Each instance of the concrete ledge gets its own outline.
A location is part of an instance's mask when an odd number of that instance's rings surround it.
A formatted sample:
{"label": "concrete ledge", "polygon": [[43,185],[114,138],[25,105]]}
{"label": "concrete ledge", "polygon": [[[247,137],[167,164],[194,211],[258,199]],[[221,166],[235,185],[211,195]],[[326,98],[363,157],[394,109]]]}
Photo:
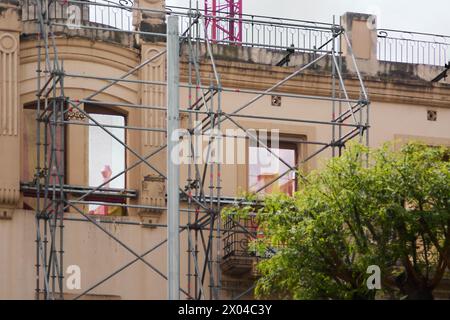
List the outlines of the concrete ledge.
{"label": "concrete ledge", "polygon": [[[101,41],[118,44],[124,47],[129,48],[135,47],[135,42],[134,35],[129,33],[111,30],[97,30],[85,28],[78,28],[70,29],[65,26],[54,26],[53,30],[56,36],[59,36],[67,38],[74,38],[79,37],[88,39],[92,41]],[[23,22],[23,31],[21,35],[21,39],[36,39],[39,28],[36,20]],[[82,25],[88,27],[112,28],[109,26],[91,22],[85,23]],[[63,24],[67,21],[63,19],[54,19],[55,23]]]}

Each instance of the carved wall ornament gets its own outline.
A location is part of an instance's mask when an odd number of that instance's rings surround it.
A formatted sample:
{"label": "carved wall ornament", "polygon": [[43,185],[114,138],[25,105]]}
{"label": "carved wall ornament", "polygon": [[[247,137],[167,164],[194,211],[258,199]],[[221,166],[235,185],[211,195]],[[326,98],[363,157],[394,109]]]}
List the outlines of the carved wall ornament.
{"label": "carved wall ornament", "polygon": [[17,49],[17,42],[16,38],[12,35],[8,33],[3,33],[5,34],[0,35],[0,51],[4,53],[9,54],[14,53]]}

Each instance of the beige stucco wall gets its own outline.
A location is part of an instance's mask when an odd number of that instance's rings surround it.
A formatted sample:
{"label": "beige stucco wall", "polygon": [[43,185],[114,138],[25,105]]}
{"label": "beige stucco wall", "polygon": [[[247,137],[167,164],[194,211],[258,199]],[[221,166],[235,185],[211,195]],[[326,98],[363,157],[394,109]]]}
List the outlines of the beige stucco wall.
{"label": "beige stucco wall", "polygon": [[[450,141],[450,108],[445,108],[429,107],[426,105],[415,105],[397,104],[381,102],[376,102],[372,104],[371,123],[372,128],[370,141],[372,146],[378,146],[384,142],[398,139],[402,136],[410,136],[412,140],[421,140],[426,143],[432,143],[436,144],[449,145]],[[437,111],[438,115],[437,121],[427,121],[427,109]]]}
{"label": "beige stucco wall", "polygon": [[[34,266],[36,253],[35,242],[35,227],[34,212],[25,210],[15,210],[12,219],[0,220],[0,299],[34,299],[35,279],[35,270]],[[71,265],[78,265],[81,269],[81,290],[68,290],[65,285],[65,290],[70,298],[88,288],[135,258],[136,257],[91,223],[75,221],[65,221],[65,248],[64,260],[65,270]],[[131,299],[163,299],[166,295],[166,281],[159,275],[140,260],[89,293],[92,298],[100,298],[106,295],[110,298]],[[133,225],[121,225],[110,223],[102,223],[105,229],[139,254],[142,254],[161,242],[165,240],[165,228],[149,228]],[[144,258],[162,273],[166,275],[166,247],[164,243]],[[186,252],[187,248],[186,232],[182,232],[181,237],[181,252]],[[140,219],[133,217],[123,217],[118,220],[139,223]],[[186,260],[182,258],[181,267],[182,275],[187,273]],[[187,291],[186,277],[181,277],[181,287]],[[76,214],[67,214],[66,218],[81,218]],[[182,215],[181,223],[186,223],[186,214]],[[160,223],[166,223],[164,217]]]}

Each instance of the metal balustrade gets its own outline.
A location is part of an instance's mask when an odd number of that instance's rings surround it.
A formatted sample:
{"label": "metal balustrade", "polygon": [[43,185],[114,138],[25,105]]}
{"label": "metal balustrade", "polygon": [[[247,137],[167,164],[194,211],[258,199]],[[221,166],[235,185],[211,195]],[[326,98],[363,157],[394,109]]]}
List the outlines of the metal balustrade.
{"label": "metal balustrade", "polygon": [[[74,2],[62,0],[49,1],[48,16],[52,19],[63,21],[71,28],[75,28],[77,24],[85,25],[92,23],[122,30],[133,30],[132,19],[132,12],[131,7],[134,1],[128,0],[79,0]],[[22,21],[32,21],[37,20],[37,7],[36,0],[22,0]]]}
{"label": "metal balustrade", "polygon": [[[267,48],[277,50],[292,50],[302,52],[319,52],[324,53],[339,52],[340,41],[333,40],[333,36],[341,29],[335,24],[293,19],[284,19],[265,16],[247,15],[237,18],[206,16],[203,10],[192,10],[186,8],[167,5],[165,15],[178,15],[180,19],[180,34],[187,30],[191,24],[195,24],[187,36],[194,40],[201,41],[212,38],[209,29],[205,27],[205,20],[214,20],[218,23],[226,23],[233,20],[238,24],[242,24],[242,42],[228,41],[225,36],[217,35],[215,40],[211,42],[227,45],[232,45]],[[377,29],[377,59],[381,61],[442,66],[450,60],[450,36],[386,29]],[[133,31],[133,0],[54,0],[49,2],[49,18],[66,21],[68,25],[72,25],[77,21],[82,24],[93,23],[115,29]],[[27,21],[36,20],[36,0],[22,0],[22,20]],[[76,12],[77,17],[73,16]]]}
{"label": "metal balustrade", "polygon": [[[284,19],[265,16],[249,15],[244,15],[239,18],[234,18],[200,15],[199,20],[200,22],[197,27],[192,29],[191,37],[195,39],[204,40],[205,38],[212,39],[211,30],[205,28],[204,20],[217,20],[217,24],[225,24],[234,19],[235,24],[242,24],[242,41],[239,42],[227,40],[226,34],[221,35],[220,31],[213,43],[226,44],[253,47],[259,47],[278,50],[291,50],[309,52],[331,52],[334,44],[334,51],[339,51],[339,41],[333,41],[333,35],[340,30],[340,26],[327,23],[316,22],[292,19]],[[188,9],[177,7],[167,7],[174,14],[180,15],[180,32],[186,30],[195,19],[195,12],[190,15]]]}
{"label": "metal balustrade", "polygon": [[450,61],[450,36],[394,30],[386,29],[377,29],[378,41],[377,45],[378,59],[381,61],[395,62],[417,64],[434,65],[441,66]]}
{"label": "metal balustrade", "polygon": [[[198,11],[180,7],[166,6],[166,16],[175,15],[180,16],[180,35],[193,23],[195,24],[188,35],[193,39],[199,41],[212,38],[209,31],[205,26],[205,20],[216,20],[222,24],[235,19],[236,24],[242,24],[242,42],[226,40],[219,33],[214,43],[254,47],[259,47],[278,50],[291,50],[307,52],[316,52],[327,53],[332,51],[334,45],[334,51],[339,51],[339,41],[333,41],[333,36],[340,28],[336,25],[325,23],[291,19],[283,19],[264,16],[250,15],[242,15],[242,18],[228,18],[205,15],[203,10]],[[76,27],[76,23],[82,25],[95,24],[111,28],[130,31],[134,29],[133,22],[133,0],[78,0],[74,1],[60,0],[49,1],[49,18],[64,21],[70,27]],[[36,0],[23,0],[23,9],[22,20],[27,21],[36,20]]]}

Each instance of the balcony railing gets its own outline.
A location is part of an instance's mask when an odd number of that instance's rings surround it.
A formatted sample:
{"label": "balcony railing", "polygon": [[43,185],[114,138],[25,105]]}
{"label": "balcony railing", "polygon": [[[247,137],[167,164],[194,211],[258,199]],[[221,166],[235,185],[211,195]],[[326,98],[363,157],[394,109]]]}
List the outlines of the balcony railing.
{"label": "balcony railing", "polygon": [[[202,15],[202,22],[191,29],[190,36],[194,39],[204,40],[205,38],[214,39],[214,43],[235,45],[251,47],[259,47],[278,50],[291,50],[307,52],[328,52],[332,50],[334,45],[337,52],[339,49],[339,41],[332,41],[334,32],[337,26],[329,23],[325,23],[294,19],[286,19],[255,15],[249,15],[243,14],[242,17],[234,18],[205,15],[203,11],[200,11]],[[238,42],[228,40],[226,35],[219,33],[212,37],[210,28],[206,30],[204,20],[216,20],[217,24],[227,25],[231,20],[235,26],[241,24],[242,26],[242,41]],[[189,9],[178,7],[167,7],[170,12],[181,17],[180,28],[181,33],[188,29],[188,28],[194,20],[195,12],[189,13]]]}
{"label": "balcony railing", "polygon": [[224,239],[223,237],[224,245],[224,258],[231,256],[236,256],[245,257],[254,256],[254,254],[249,251],[249,243],[256,237],[256,233],[258,228],[257,224],[254,218],[227,218],[224,224],[224,229],[227,230],[224,234]]}
{"label": "balcony railing", "polygon": [[[242,41],[238,43],[227,40],[220,33],[215,36],[214,43],[227,44],[252,47],[260,47],[278,50],[291,50],[307,52],[328,52],[332,50],[334,44],[337,51],[340,41],[332,41],[335,29],[333,24],[300,20],[275,18],[265,16],[247,15],[237,18],[230,18],[211,16],[205,16],[203,10],[197,11],[202,15],[198,22],[193,24],[198,15],[196,11],[191,11],[189,8],[166,6],[167,15],[176,15],[180,17],[180,34],[182,34],[192,25],[189,35],[193,40],[203,41],[207,39],[212,39],[209,28],[205,28],[205,22],[212,19],[222,23],[227,23],[233,20],[237,24],[242,24]],[[75,8],[79,15],[78,22],[83,25],[95,23],[95,24],[123,30],[133,30],[133,16],[132,12],[133,0],[77,0],[71,1],[53,0],[49,8],[49,18],[54,19],[66,20],[67,24],[76,22],[71,20],[69,7]],[[23,0],[23,12],[22,17],[23,21],[37,20],[36,0]]]}
{"label": "balcony railing", "polygon": [[[133,4],[133,0],[79,0],[73,3],[61,0],[49,1],[48,15],[50,19],[54,19],[64,21],[68,26],[76,24],[87,25],[91,23],[122,30],[133,30],[132,19],[132,12],[131,7]],[[37,7],[36,0],[22,0],[22,21],[33,21],[38,19],[37,12]]]}
{"label": "balcony railing", "polygon": [[446,63],[450,61],[450,36],[438,35],[434,34],[410,32],[386,29],[378,29],[378,42],[377,46],[378,54],[378,60],[383,61],[416,64],[421,64],[442,66]]}
{"label": "balcony railing", "polygon": [[[215,36],[212,42],[227,45],[236,45],[246,47],[256,47],[279,50],[292,50],[302,52],[330,53],[333,49],[339,51],[340,41],[333,41],[333,34],[337,29],[335,24],[293,19],[286,19],[255,15],[243,15],[237,18],[205,16],[203,10],[198,11],[200,14],[199,23],[195,23],[198,16],[197,11],[182,7],[166,6],[166,15],[176,15],[180,17],[180,34],[184,34],[194,40],[203,41],[207,39],[212,39],[209,29],[205,27],[211,19],[223,24],[233,20],[235,25],[242,24],[242,41],[238,43],[228,40],[219,34]],[[377,29],[378,40],[377,44],[378,60],[382,61],[432,65],[442,66],[450,60],[450,36],[385,29]],[[133,16],[132,7],[135,0],[78,0],[74,1],[54,0],[49,2],[49,17],[69,24],[77,21],[71,21],[69,5],[79,13],[78,22],[84,25],[93,24],[121,30],[133,30]],[[22,17],[24,21],[37,20],[36,0],[22,0]],[[189,33],[184,32],[192,26]]]}
{"label": "balcony railing", "polygon": [[250,251],[249,245],[257,236],[258,226],[254,217],[241,218],[235,217],[228,217],[224,222],[223,243],[223,254],[221,266],[224,273],[232,275],[250,274],[254,269],[255,264],[259,258],[255,253]]}

